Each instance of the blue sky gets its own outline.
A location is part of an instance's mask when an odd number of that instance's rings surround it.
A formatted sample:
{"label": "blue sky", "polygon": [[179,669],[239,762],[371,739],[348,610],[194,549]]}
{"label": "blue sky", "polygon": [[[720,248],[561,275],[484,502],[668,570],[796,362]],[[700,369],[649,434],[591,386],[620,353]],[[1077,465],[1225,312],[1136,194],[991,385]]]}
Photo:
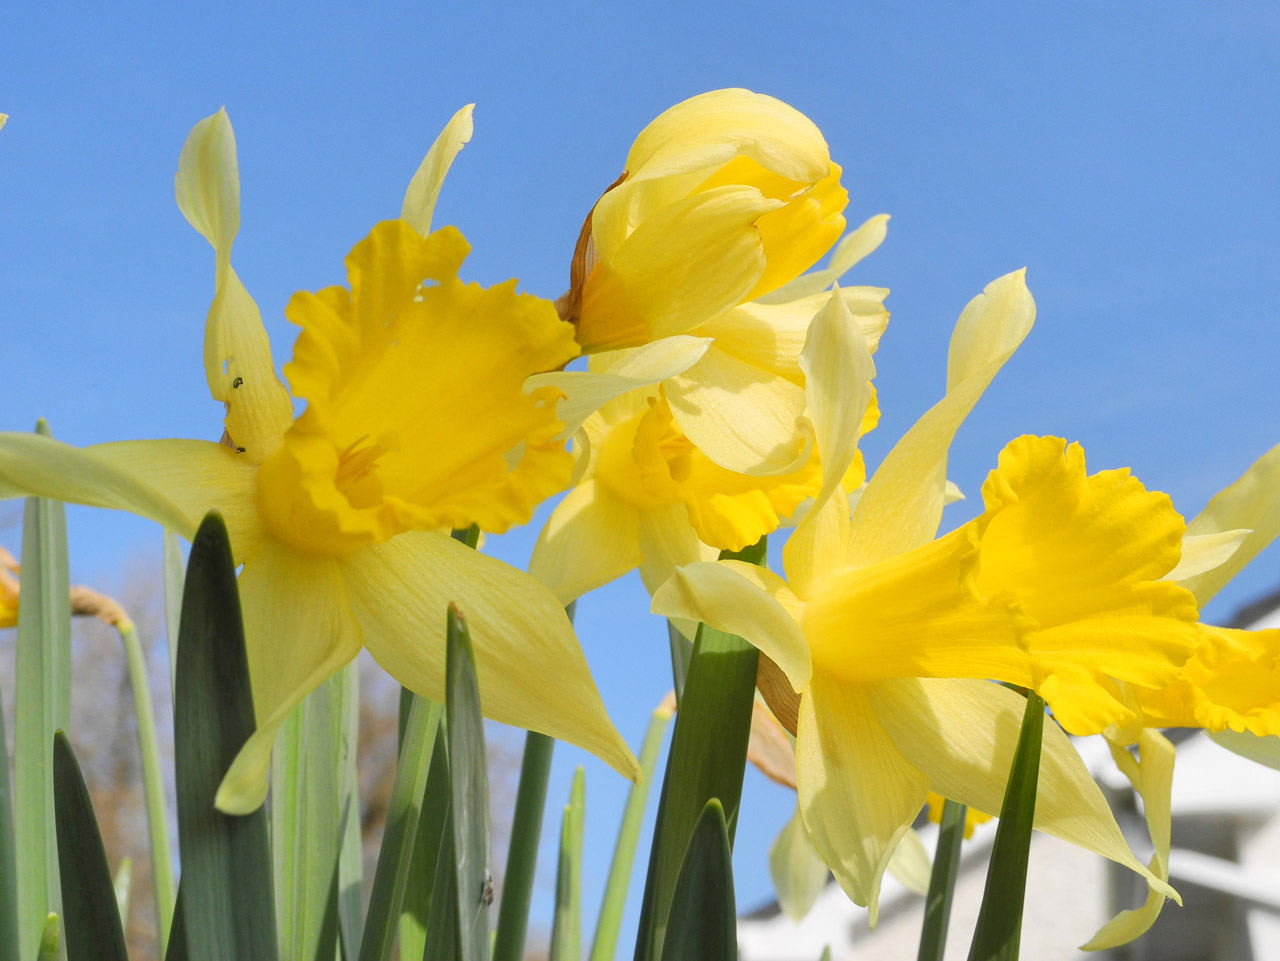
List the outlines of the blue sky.
{"label": "blue sky", "polygon": [[[376,220],[396,215],[407,180],[439,128],[459,105],[476,101],[476,134],[451,173],[436,220],[459,225],[473,245],[466,276],[490,284],[516,275],[525,289],[553,298],[565,288],[572,244],[586,209],[619,172],[632,137],[664,107],[703,90],[738,84],[789,100],[820,124],[845,172],[851,224],[881,211],[893,214],[888,241],[849,280],[891,287],[892,319],[877,359],[882,423],[865,445],[871,466],[943,389],[949,328],[965,302],[996,276],[1024,265],[1039,307],[1037,327],[957,437],[950,475],[975,497],[1002,444],[1021,433],[1054,433],[1083,443],[1093,469],[1128,466],[1190,515],[1280,438],[1280,186],[1280,10],[1260,3],[840,4],[738,2],[689,4],[95,4],[29,5],[8,20],[0,76],[0,109],[13,117],[0,136],[0,364],[0,429],[26,429],[41,415],[70,443],[164,436],[218,438],[221,412],[206,394],[200,358],[203,320],[213,286],[212,252],[178,214],[171,185],[181,143],[193,123],[225,104],[238,133],[243,223],[232,261],[261,307],[282,365],[294,339],[282,309],[291,293],[342,281],[341,258]],[[637,744],[649,712],[669,684],[663,631],[633,578],[580,604],[582,641],[616,723]],[[159,551],[159,532],[131,518],[73,509],[71,531],[75,578],[101,582],[126,558]],[[752,906],[769,896],[764,849],[789,812],[787,793],[750,774],[737,858],[740,905]],[[588,884],[601,883],[624,785],[588,759]],[[1207,610],[1216,618],[1280,583],[1280,553],[1267,552]],[[548,811],[557,811],[579,752],[559,749]],[[537,527],[495,541],[494,553],[522,563]],[[952,509],[947,526],[971,516],[972,501]]]}

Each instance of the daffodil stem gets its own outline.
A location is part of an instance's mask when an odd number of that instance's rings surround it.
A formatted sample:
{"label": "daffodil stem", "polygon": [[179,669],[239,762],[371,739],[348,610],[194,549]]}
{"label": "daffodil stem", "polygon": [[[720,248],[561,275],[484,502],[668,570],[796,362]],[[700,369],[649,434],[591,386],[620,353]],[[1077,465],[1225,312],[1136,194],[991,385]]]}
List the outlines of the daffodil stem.
{"label": "daffodil stem", "polygon": [[918,961],[942,961],[960,858],[967,812],[965,805],[947,799],[943,808],[937,845],[925,906]]}
{"label": "daffodil stem", "polygon": [[174,884],[171,849],[155,719],[145,657],[134,624],[126,621],[117,625],[125,650],[135,709],[152,864],[153,886],[160,952],[162,957],[166,948],[174,907]]}
{"label": "daffodil stem", "polygon": [[591,950],[590,961],[613,961],[615,954],[633,865],[652,779],[664,737],[672,716],[668,707],[664,705],[653,712],[638,756],[643,776],[640,781],[631,785],[624,810]]}
{"label": "daffodil stem", "polygon": [[519,961],[524,955],[524,945],[550,770],[555,740],[542,734],[527,732],[515,805],[492,961]]}

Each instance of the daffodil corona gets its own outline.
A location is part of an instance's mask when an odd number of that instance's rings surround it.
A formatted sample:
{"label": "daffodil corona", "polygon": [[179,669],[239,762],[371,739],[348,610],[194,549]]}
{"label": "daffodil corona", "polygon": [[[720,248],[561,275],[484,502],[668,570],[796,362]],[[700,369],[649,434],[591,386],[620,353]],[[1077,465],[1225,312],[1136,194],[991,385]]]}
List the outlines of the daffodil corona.
{"label": "daffodil corona", "polygon": [[457,279],[468,246],[454,227],[427,233],[436,182],[414,224],[401,220],[379,223],[347,258],[348,286],[295,295],[286,312],[302,329],[286,376],[306,409],[295,421],[289,394],[277,379],[257,308],[230,266],[230,250],[238,225],[238,182],[231,126],[222,112],[196,125],[184,150],[177,181],[179,206],[217,252],[216,292],[206,331],[206,371],[214,397],[227,402],[225,443],[173,440],[107,444],[81,451],[32,435],[0,435],[0,479],[18,489],[73,501],[131,509],[189,536],[207,509],[219,509],[227,523],[237,564],[258,730],[241,751],[219,790],[218,805],[229,812],[249,811],[263,801],[273,735],[297,702],[365,647],[404,685],[433,700],[444,697],[444,611],[451,600],[468,613],[484,710],[488,716],[584,746],[630,777],[639,769],[608,718],[562,606],[533,578],[455,542],[446,530],[475,523],[494,532],[527,520],[536,503],[568,482],[572,459],[559,442],[554,389],[523,391],[528,375],[560,366],[577,353],[572,327],[559,319],[551,303],[515,291],[515,281],[486,289]]}

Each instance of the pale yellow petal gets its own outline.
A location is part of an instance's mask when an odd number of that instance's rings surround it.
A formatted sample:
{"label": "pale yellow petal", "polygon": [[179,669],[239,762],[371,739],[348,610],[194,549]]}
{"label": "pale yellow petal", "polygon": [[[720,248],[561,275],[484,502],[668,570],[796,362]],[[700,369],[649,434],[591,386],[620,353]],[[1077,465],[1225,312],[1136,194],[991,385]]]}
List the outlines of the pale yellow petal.
{"label": "pale yellow petal", "polygon": [[798,596],[807,601],[815,595],[824,580],[844,570],[848,565],[850,526],[850,498],[831,497],[817,509],[810,508],[785,543],[783,549],[784,568],[788,580]]}
{"label": "pale yellow petal", "polygon": [[673,577],[653,595],[652,609],[655,613],[700,621],[720,630],[743,637],[774,661],[787,676],[794,690],[802,692],[809,682],[812,670],[808,644],[795,616],[803,607],[785,582],[775,574],[755,565],[728,560],[709,563],[696,563],[677,569]]}
{"label": "pale yellow petal", "polygon": [[235,560],[241,564],[258,552],[266,537],[258,507],[257,466],[225,445],[196,440],[142,440],[97,445],[86,449],[99,459],[137,477],[168,498],[195,525],[210,510],[218,510],[226,524]]}
{"label": "pale yellow petal", "polygon": [[196,124],[184,145],[174,185],[178,203],[189,222],[214,246],[216,258],[215,295],[206,321],[204,355],[207,380],[213,399],[227,403],[226,430],[233,443],[259,463],[272,453],[292,420],[292,402],[275,372],[269,344],[258,307],[230,265],[231,248],[239,227],[239,187],[235,137],[224,109]]}
{"label": "pale yellow petal", "polygon": [[445,178],[454,159],[472,137],[474,104],[468,104],[456,112],[435,140],[412,178],[405,195],[400,216],[424,236],[430,234],[434,209]]}
{"label": "pale yellow petal", "polygon": [[1035,318],[1035,304],[1026,286],[1022,269],[995,280],[965,308],[955,327],[949,360],[947,394],[900,439],[868,483],[853,515],[850,560],[855,567],[873,563],[911,549],[935,537],[945,499],[947,454],[954,435],[993,378],[1029,332]]}
{"label": "pale yellow petal", "polygon": [[768,863],[779,905],[786,916],[792,921],[798,923],[806,916],[828,883],[829,871],[808,835],[798,808],[770,846]]}
{"label": "pale yellow petal", "polygon": [[1215,533],[1184,535],[1181,544],[1181,555],[1178,565],[1166,575],[1166,579],[1176,582],[1181,582],[1219,567],[1233,556],[1251,532],[1247,530],[1229,530]]}
{"label": "pale yellow petal", "polygon": [[801,698],[797,734],[797,775],[800,810],[814,846],[851,899],[868,908],[870,924],[876,924],[881,879],[895,848],[926,801],[930,779],[906,759],[879,721],[865,687],[836,683],[819,672]]}
{"label": "pale yellow petal", "polygon": [[908,829],[899,842],[887,866],[887,871],[909,890],[922,896],[928,892],[932,871],[932,862],[922,841],[915,829]]}
{"label": "pale yellow petal", "polygon": [[805,274],[760,298],[756,302],[762,304],[782,304],[804,298],[825,291],[838,281],[855,265],[877,249],[886,237],[889,214],[878,214],[869,219],[840,241],[832,253],[828,267]]}
{"label": "pale yellow petal", "polygon": [[638,519],[636,511],[616,498],[607,488],[592,478],[570,490],[557,506],[538,537],[529,564],[529,573],[552,590],[563,606],[577,598],[619,577],[638,566],[642,559],[637,533]]}
{"label": "pale yellow petal", "polygon": [[[1168,859],[1171,843],[1171,795],[1175,750],[1173,744],[1158,731],[1148,729],[1141,732],[1138,743],[1140,760],[1135,760],[1125,747],[1108,741],[1108,745],[1117,764],[1143,799],[1143,806],[1154,853],[1150,866],[1152,872],[1164,882],[1168,879]],[[1143,905],[1135,909],[1122,911],[1100,929],[1081,950],[1106,950],[1132,941],[1150,929],[1158,917],[1166,899],[1164,892],[1151,888]]]}
{"label": "pale yellow petal", "polygon": [[1256,461],[1237,481],[1214,496],[1204,510],[1187,525],[1187,535],[1204,535],[1236,529],[1247,529],[1252,532],[1229,559],[1211,570],[1190,577],[1180,583],[1194,594],[1201,608],[1247,564],[1280,533],[1280,444]]}
{"label": "pale yellow petal", "polygon": [[[1026,704],[1024,698],[998,684],[979,680],[947,679],[898,679],[875,684],[871,699],[886,730],[907,759],[929,775],[934,792],[985,812],[1000,811]],[[1053,723],[1045,721],[1035,819],[1035,828],[1108,858],[1142,875],[1152,887],[1169,894],[1172,890],[1137,861],[1125,841],[1102,794],[1066,735]]]}
{"label": "pale yellow petal", "polygon": [[642,581],[651,595],[670,579],[677,567],[698,562],[713,562],[718,555],[717,549],[702,542],[689,522],[687,509],[681,504],[672,504],[662,508],[638,512],[638,541],[643,560],[639,568]]}
{"label": "pale yellow petal", "polygon": [[342,561],[344,576],[368,651],[401,683],[428,699],[443,701],[445,690],[445,633],[447,604],[454,602],[466,617],[475,652],[482,709],[486,717],[579,745],[633,780],[640,772],[633,754],[610,721],[567,615],[551,591],[527,574],[466,547],[443,533],[409,532],[353,553]]}
{"label": "pale yellow petal", "polygon": [[558,388],[565,396],[557,404],[556,413],[564,425],[560,437],[566,438],[574,434],[591,414],[616,398],[635,390],[654,385],[684,372],[697,363],[712,344],[711,338],[685,335],[674,335],[623,353],[620,359],[603,371],[561,370],[535,374],[527,379],[523,387],[527,393],[548,386]]}
{"label": "pale yellow petal", "polygon": [[829,148],[816,125],[796,109],[773,97],[738,88],[713,91],[690,98],[664,111],[639,134],[628,155],[625,167],[633,179],[651,179],[718,166],[739,155],[748,156],[770,171],[793,181],[811,182],[822,178],[830,163]]}
{"label": "pale yellow petal", "polygon": [[805,392],[796,384],[717,349],[714,343],[699,362],[666,383],[665,393],[675,419],[683,433],[714,462],[731,471],[761,476],[789,473],[801,467],[808,458],[807,432],[798,424],[805,405]]}
{"label": "pale yellow petal", "polygon": [[302,698],[360,653],[362,633],[352,615],[350,600],[336,559],[301,554],[276,541],[270,541],[245,566],[238,582],[257,728],[238,754],[219,788],[215,801],[220,810],[230,814],[245,814],[259,807],[266,797],[271,749],[280,726]]}
{"label": "pale yellow petal", "polygon": [[[137,475],[87,450],[76,448],[44,435],[0,431],[0,499],[32,495],[96,507],[124,510],[152,520],[187,538],[192,538],[203,513],[192,515]],[[183,443],[156,441],[151,444]]]}

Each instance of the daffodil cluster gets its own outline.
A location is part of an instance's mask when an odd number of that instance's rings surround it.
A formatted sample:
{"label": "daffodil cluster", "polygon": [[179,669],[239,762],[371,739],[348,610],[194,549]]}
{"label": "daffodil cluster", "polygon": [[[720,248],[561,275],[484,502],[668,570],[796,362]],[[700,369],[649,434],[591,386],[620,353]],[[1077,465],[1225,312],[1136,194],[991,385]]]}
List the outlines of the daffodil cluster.
{"label": "daffodil cluster", "polygon": [[[1172,751],[1154,729],[1173,725],[1280,735],[1280,632],[1232,632],[1200,624],[1199,608],[1280,530],[1280,448],[1272,451],[1190,523],[1124,468],[1090,472],[1081,446],[1056,437],[1021,436],[993,455],[979,516],[940,536],[950,445],[964,419],[1031,330],[1036,310],[1022,270],[997,278],[960,313],[950,344],[945,390],[868,478],[858,443],[878,423],[874,357],[888,323],[885,288],[840,283],[886,236],[887,215],[873,216],[842,239],[848,195],[821,131],[794,107],[748,90],[718,90],[675,105],[645,128],[584,222],[559,301],[464,281],[468,243],[456,227],[432,228],[432,213],[447,169],[471,133],[470,107],[453,117],[411,183],[399,218],[378,222],[346,257],[347,284],[294,295],[285,312],[300,333],[280,381],[257,307],[230,263],[240,215],[235,141],[225,112],[200,121],[184,146],[175,185],[180,209],[215,250],[214,298],[206,323],[204,367],[210,394],[226,406],[221,440],[131,441],[75,450],[43,436],[0,434],[0,496],[28,493],[136,512],[188,537],[210,508],[223,514],[238,564],[258,728],[226,775],[217,803],[239,813],[263,802],[274,734],[299,701],[364,648],[407,687],[431,699],[444,694],[443,609],[456,601],[469,615],[486,715],[583,746],[629,777],[637,763],[611,723],[562,606],[636,568],[660,613],[690,635],[699,622],[745,638],[762,652],[759,687],[775,718],[794,736],[795,780],[804,829],[847,893],[874,913],[883,872],[921,807],[944,796],[986,813],[999,811],[1025,701],[1012,687],[1039,693],[1057,720],[1045,728],[1036,826],[1126,866],[1148,879],[1149,905],[1105,928],[1091,946],[1117,943],[1144,931],[1167,896],[1167,790]],[[1137,861],[1067,735],[1105,734],[1147,804],[1158,855],[1149,867]],[[450,529],[508,530],[561,491],[525,574],[456,542]],[[717,556],[747,547],[790,524],[782,574]]]}

